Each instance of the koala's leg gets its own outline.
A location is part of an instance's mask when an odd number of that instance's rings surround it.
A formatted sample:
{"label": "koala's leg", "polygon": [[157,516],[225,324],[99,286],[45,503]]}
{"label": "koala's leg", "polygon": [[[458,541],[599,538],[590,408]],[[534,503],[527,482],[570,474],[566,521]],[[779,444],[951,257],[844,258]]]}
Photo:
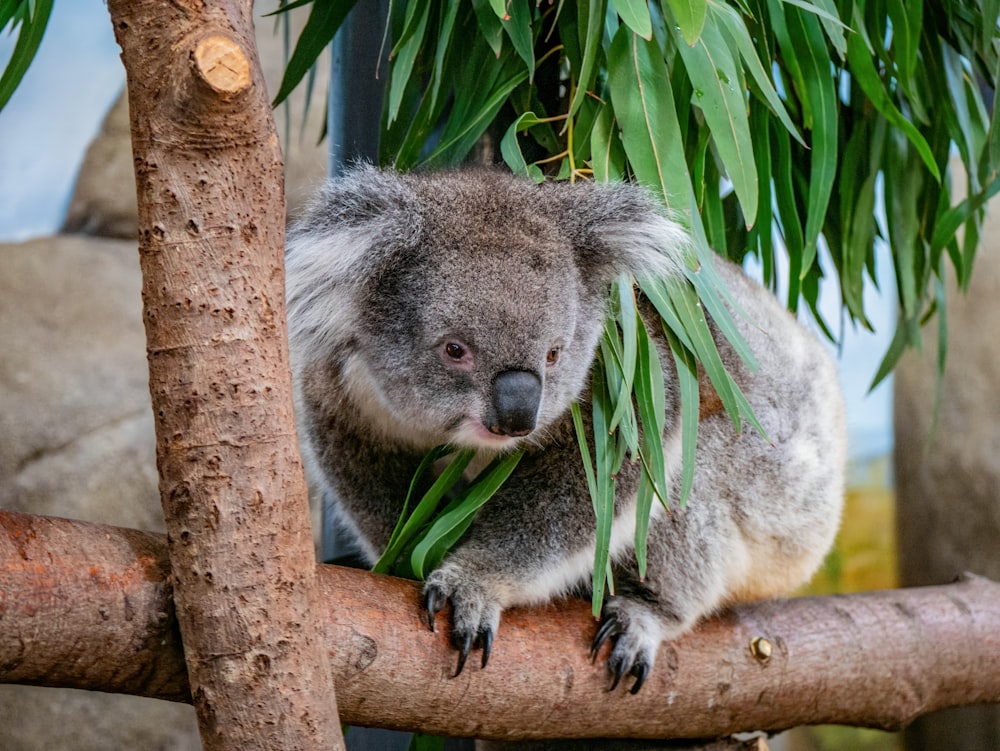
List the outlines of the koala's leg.
{"label": "koala's leg", "polygon": [[[842,501],[844,453],[839,402],[817,393],[791,409],[757,398],[755,410],[767,433],[766,439],[749,427],[737,434],[722,413],[700,423],[694,484],[685,509],[676,505],[651,520],[647,550],[648,564],[646,580],[639,582],[634,561],[625,560],[616,583],[618,595],[607,602],[595,642],[595,652],[607,640],[615,641],[608,662],[616,685],[626,674],[636,677],[631,691],[638,691],[650,670],[661,642],[677,638],[702,618],[728,604],[786,594],[809,579],[829,549],[838,528]],[[813,384],[791,384],[804,390]]]}
{"label": "koala's leg", "polygon": [[614,570],[616,594],[606,599],[592,648],[595,657],[606,641],[613,641],[607,664],[612,676],[611,691],[629,674],[635,678],[630,690],[634,694],[641,688],[652,667],[661,643],[674,639],[691,629],[700,618],[718,608],[724,601],[727,589],[727,567],[734,552],[726,545],[734,536],[727,520],[721,517],[711,505],[692,498],[683,510],[676,505],[666,514],[658,513],[651,519],[647,547],[647,574],[641,581],[634,558],[617,563]]}

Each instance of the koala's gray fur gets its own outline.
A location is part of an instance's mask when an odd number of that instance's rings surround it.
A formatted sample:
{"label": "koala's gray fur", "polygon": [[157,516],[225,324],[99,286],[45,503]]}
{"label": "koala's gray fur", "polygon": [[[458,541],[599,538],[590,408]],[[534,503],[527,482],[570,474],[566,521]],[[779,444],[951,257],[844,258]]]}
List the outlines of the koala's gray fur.
{"label": "koala's gray fur", "polygon": [[[676,274],[685,233],[660,213],[642,189],[627,185],[535,184],[495,172],[460,172],[407,176],[363,167],[327,185],[291,234],[287,254],[289,325],[301,431],[307,458],[371,562],[385,548],[415,470],[427,450],[441,444],[476,448],[483,461],[521,444],[528,448],[516,470],[424,586],[430,623],[447,600],[453,605],[452,642],[460,651],[460,670],[471,647],[482,647],[485,666],[503,608],[545,601],[586,584],[591,574],[595,533],[594,514],[570,416],[569,403],[588,400],[587,382],[603,320],[609,283],[621,272]],[[638,467],[627,461],[616,479],[616,512],[612,545],[617,595],[607,599],[594,647],[613,640],[609,663],[615,681],[633,674],[633,692],[643,684],[662,641],[677,638],[702,618],[730,602],[786,593],[809,578],[831,545],[840,519],[845,455],[843,408],[834,367],[824,350],[767,292],[720,258],[716,267],[744,312],[735,321],[761,365],[752,374],[713,327],[723,360],[753,407],[771,443],[749,428],[737,434],[724,410],[708,410],[699,425],[694,487],[686,508],[655,506],[648,539],[648,576],[638,580],[632,547]],[[648,316],[667,378],[665,448],[668,471],[676,486],[680,472],[679,402],[674,364],[658,324]]]}

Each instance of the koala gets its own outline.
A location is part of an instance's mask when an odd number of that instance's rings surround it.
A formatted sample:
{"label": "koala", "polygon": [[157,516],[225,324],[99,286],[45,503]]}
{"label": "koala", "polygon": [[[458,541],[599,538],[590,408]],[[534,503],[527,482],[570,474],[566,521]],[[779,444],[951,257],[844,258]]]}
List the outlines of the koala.
{"label": "koala", "polygon": [[[536,184],[498,171],[461,171],[407,175],[362,166],[325,186],[290,232],[286,256],[289,329],[298,416],[306,461],[370,563],[375,561],[389,540],[416,469],[427,452],[438,445],[475,449],[479,469],[498,455],[522,446],[525,452],[515,470],[424,584],[424,605],[431,630],[438,612],[451,603],[451,643],[459,652],[457,676],[474,648],[486,667],[504,608],[545,602],[588,586],[594,561],[595,519],[569,406],[589,401],[589,377],[607,308],[609,286],[620,273],[678,275],[687,235],[637,185]],[[648,574],[640,580],[633,545],[639,465],[627,460],[617,476],[611,550],[615,595],[607,597],[593,643],[595,655],[608,642],[611,689],[630,676],[633,694],[646,682],[660,646],[728,604],[786,593],[808,580],[827,553],[839,525],[845,469],[845,426],[835,368],[822,345],[740,268],[720,259],[715,264],[735,303],[733,318],[760,365],[752,372],[709,321],[723,361],[751,404],[767,437],[750,428],[737,431],[704,378],[693,487],[685,506],[677,502],[681,478],[679,390],[676,369],[660,322],[647,303],[643,317],[660,355],[666,382],[665,460],[674,502],[666,509],[655,502],[648,533]]]}

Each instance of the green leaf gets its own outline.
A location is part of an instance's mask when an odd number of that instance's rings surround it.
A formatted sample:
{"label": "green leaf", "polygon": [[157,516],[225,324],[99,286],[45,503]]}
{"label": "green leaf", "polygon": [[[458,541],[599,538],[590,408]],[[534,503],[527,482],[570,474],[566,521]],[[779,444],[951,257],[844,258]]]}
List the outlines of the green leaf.
{"label": "green leaf", "polygon": [[693,346],[691,349],[704,368],[727,412],[737,433],[742,431],[742,420],[749,422],[762,436],[766,434],[738,386],[725,368],[715,344],[701,305],[692,286],[682,280],[672,279],[666,281],[665,286],[672,303]]}
{"label": "green leaf", "polygon": [[[494,0],[472,0],[472,4],[482,38],[488,43],[496,58],[500,58],[502,51],[502,42],[504,31],[500,18],[506,13],[505,8],[498,14],[496,10]],[[456,2],[450,4],[456,6],[461,4]]]}
{"label": "green leaf", "polygon": [[919,322],[914,319],[899,318],[893,338],[878,368],[868,391],[872,391],[892,372],[906,348],[919,340]]}
{"label": "green leaf", "polygon": [[395,564],[401,552],[412,542],[423,527],[431,518],[445,494],[450,491],[461,478],[463,473],[475,455],[475,450],[467,449],[458,452],[424,495],[412,514],[403,522],[403,518],[412,493],[418,480],[437,460],[448,453],[448,447],[438,447],[425,456],[413,478],[403,511],[385,551],[376,563],[372,570],[378,573],[388,573]]}
{"label": "green leaf", "polygon": [[[987,117],[976,86],[972,84],[965,70],[966,60],[947,44],[942,44],[941,49],[943,63],[954,114],[959,127],[959,133],[952,134],[965,163],[976,164],[985,144]],[[973,170],[968,176],[974,189],[978,189],[978,174]]]}
{"label": "green leaf", "polygon": [[804,145],[802,137],[786,110],[774,87],[770,74],[766,71],[757,53],[744,22],[737,12],[725,4],[713,4],[710,8],[722,34],[732,48],[738,50],[747,70],[755,83],[761,98],[794,138]]}
{"label": "green leaf", "polygon": [[923,3],[906,2],[905,0],[886,0],[886,8],[892,27],[892,46],[894,51],[895,69],[899,82],[916,114],[919,119],[926,121],[927,117],[921,98],[921,86],[915,81],[923,22]]}
{"label": "green leaf", "polygon": [[457,498],[449,504],[435,520],[413,551],[410,562],[416,578],[423,579],[427,572],[437,567],[447,551],[458,541],[472,522],[476,513],[500,488],[517,466],[524,452],[523,448],[498,458]]}
{"label": "green leaf", "polygon": [[540,182],[545,178],[537,166],[528,164],[524,157],[517,139],[517,133],[537,125],[541,122],[533,112],[525,112],[516,119],[508,128],[501,141],[501,153],[505,162],[511,169],[514,174],[532,178],[536,182]]}
{"label": "green leaf", "polygon": [[647,0],[612,0],[611,4],[622,20],[629,28],[641,37],[648,40],[652,38],[652,24]]}
{"label": "green leaf", "polygon": [[391,81],[389,90],[387,123],[391,124],[397,117],[405,88],[413,71],[414,64],[423,44],[430,13],[431,3],[413,3],[407,6],[407,14],[402,35],[393,50],[391,56],[394,60],[391,70]]}
{"label": "green leaf", "polygon": [[[713,259],[709,256],[703,256],[697,270],[690,270],[685,274],[696,290],[699,300],[708,310],[715,324],[749,370],[754,371],[758,368],[757,360],[737,328],[729,308],[734,308],[738,314],[750,321],[748,314],[741,309],[729,292],[714,268]],[[724,304],[724,299],[729,305]]]}
{"label": "green leaf", "polygon": [[477,94],[470,97],[467,109],[471,110],[465,117],[452,117],[440,144],[425,158],[421,160],[417,166],[445,166],[457,164],[468,152],[490,124],[513,90],[527,79],[527,71],[522,68],[488,90],[489,97],[482,101]]}
{"label": "green leaf", "polygon": [[997,175],[981,192],[967,198],[943,213],[936,224],[934,234],[930,243],[930,253],[932,257],[936,256],[954,236],[960,226],[985,205],[987,201],[1000,191],[1000,175]]}
{"label": "green leaf", "polygon": [[20,27],[14,48],[0,78],[0,111],[5,106],[21,82],[41,43],[53,6],[53,0],[34,0],[34,9],[25,3],[9,0],[0,8],[1,30],[12,22],[12,32],[14,27]]}
{"label": "green leaf", "polygon": [[600,614],[609,565],[609,551],[614,510],[614,483],[613,468],[615,461],[616,447],[608,428],[611,415],[611,405],[602,367],[596,367],[592,374],[592,394],[593,433],[596,464],[596,505],[595,556],[593,575],[592,613],[596,618]]}
{"label": "green leaf", "polygon": [[590,134],[591,148],[591,164],[595,181],[601,183],[620,179],[624,172],[625,164],[625,157],[622,145],[618,135],[613,108],[607,105],[602,105],[599,111]]}
{"label": "green leaf", "polygon": [[622,25],[614,37],[608,53],[608,85],[615,117],[621,128],[623,144],[634,174],[640,183],[654,189],[669,209],[684,213],[689,223],[694,221],[691,199],[691,181],[683,151],[679,124],[674,110],[672,89],[662,52],[656,40],[646,41]]}
{"label": "green leaf", "polygon": [[585,25],[579,29],[580,38],[582,42],[583,54],[581,66],[577,74],[575,83],[576,87],[571,101],[568,114],[571,119],[575,115],[588,91],[593,85],[598,53],[602,46],[605,13],[607,5],[606,0],[590,0],[580,3],[587,8],[587,20]]}
{"label": "green leaf", "polygon": [[874,118],[858,125],[843,151],[841,179],[839,184],[841,237],[840,242],[832,245],[831,250],[835,255],[839,254],[842,300],[852,317],[867,329],[872,328],[864,312],[864,274],[874,241],[875,229],[875,187],[882,161],[882,154],[886,131],[886,120]]}
{"label": "green leaf", "polygon": [[683,508],[686,504],[692,488],[695,469],[700,398],[697,365],[697,361],[693,353],[681,344],[677,337],[670,331],[664,328],[675,363],[681,402],[681,440],[682,474],[680,503]]}
{"label": "green leaf", "polygon": [[591,458],[588,438],[579,402],[572,402],[571,407],[571,413],[575,430],[578,446],[581,452],[581,457],[588,485],[589,494],[596,514],[597,505],[597,484],[593,462]]}
{"label": "green leaf", "polygon": [[667,0],[663,10],[670,9],[677,21],[684,40],[688,45],[694,45],[700,38],[707,16],[707,0]]}
{"label": "green leaf", "polygon": [[818,0],[815,3],[808,0],[780,0],[790,5],[795,6],[820,18],[824,23],[829,24],[838,29],[842,34],[845,30],[850,31],[851,29],[842,22],[838,16],[835,5],[829,0]]}
{"label": "green leaf", "polygon": [[845,58],[846,48],[846,32],[854,31],[840,20],[836,6],[832,0],[817,0],[813,3],[806,0],[783,0],[817,16],[820,20],[828,38],[837,51],[841,59]]}
{"label": "green leaf", "polygon": [[453,33],[460,3],[447,3],[445,12],[442,17],[438,34],[438,41],[434,61],[434,67],[432,73],[432,81],[430,89],[430,110],[433,111],[437,102],[446,67],[445,61],[449,46],[453,37]]}
{"label": "green leaf", "polygon": [[[940,174],[933,154],[926,140],[915,126],[902,115],[892,102],[882,82],[881,76],[875,67],[862,34],[851,34],[847,47],[847,57],[851,73],[876,109],[893,125],[903,132],[914,145],[935,180],[940,180]],[[863,24],[863,19],[855,18],[858,25]]]}
{"label": "green leaf", "polygon": [[769,286],[774,280],[774,270],[775,266],[773,236],[774,222],[771,187],[772,173],[771,153],[769,132],[770,119],[763,105],[758,102],[752,102],[750,109],[750,120],[752,140],[756,153],[755,161],[757,165],[758,179],[762,194],[758,204],[758,217],[747,241],[751,249],[756,249],[762,265],[764,285]]}
{"label": "green leaf", "polygon": [[[668,484],[662,438],[665,427],[665,380],[658,352],[641,319],[638,328],[638,356],[635,386],[635,399],[643,426],[643,447],[641,453],[652,491],[666,508],[668,501]],[[643,515],[637,512],[637,520],[648,515],[648,507]]]}
{"label": "green leaf", "polygon": [[894,131],[888,136],[884,169],[886,174],[894,175],[894,179],[884,181],[884,190],[888,240],[892,251],[899,300],[904,318],[911,318],[917,314],[918,301],[917,258],[922,258],[924,250],[920,236],[920,221],[914,196],[922,192],[925,175],[919,157],[902,134]]}
{"label": "green leaf", "polygon": [[524,62],[527,68],[529,81],[533,80],[535,68],[534,43],[532,27],[532,7],[526,0],[510,0],[506,17],[501,19],[501,24],[511,41],[515,49]]}
{"label": "green leaf", "polygon": [[621,328],[621,339],[622,347],[620,355],[621,388],[618,395],[616,407],[609,426],[609,431],[615,430],[621,422],[627,411],[631,409],[631,402],[637,357],[637,328],[638,315],[631,277],[623,273],[614,287],[618,298],[618,321]]}
{"label": "green leaf", "polygon": [[445,751],[445,738],[441,737],[425,735],[420,733],[414,733],[411,737],[410,742],[408,747],[408,751]]}
{"label": "green leaf", "polygon": [[805,108],[805,124],[811,131],[811,151],[806,224],[803,250],[799,264],[799,280],[806,278],[816,255],[818,238],[824,222],[837,170],[839,132],[837,117],[837,99],[831,65],[822,30],[816,16],[793,7],[783,11],[779,0],[770,0],[776,37],[785,53],[785,60],[796,60],[799,79],[796,83]]}
{"label": "green leaf", "polygon": [[287,65],[277,94],[271,105],[275,107],[287,98],[314,64],[333,37],[354,5],[357,0],[345,0],[341,2],[313,2],[308,19],[303,27]]}
{"label": "green leaf", "polygon": [[757,213],[758,188],[756,169],[750,137],[745,91],[739,83],[740,76],[728,46],[714,22],[705,23],[699,39],[691,46],[681,43],[677,45],[694,89],[694,102],[702,110],[720,158],[739,198],[749,227]]}

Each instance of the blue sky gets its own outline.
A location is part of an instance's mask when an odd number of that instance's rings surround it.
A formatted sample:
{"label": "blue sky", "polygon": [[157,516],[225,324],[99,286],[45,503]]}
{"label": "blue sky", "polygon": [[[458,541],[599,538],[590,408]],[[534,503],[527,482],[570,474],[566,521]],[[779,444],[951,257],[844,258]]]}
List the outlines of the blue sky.
{"label": "blue sky", "polygon": [[[104,115],[124,85],[124,73],[103,0],[76,0],[56,5],[39,53],[17,92],[0,115],[0,241],[20,240],[56,231],[61,224],[86,146],[98,130]],[[879,296],[869,284],[865,302],[878,334],[847,330],[840,356],[841,381],[847,398],[852,457],[869,458],[886,454],[891,449],[891,387],[888,381],[871,395],[865,392],[893,333],[895,313],[894,301]],[[828,321],[838,322],[836,291],[825,289],[822,302]],[[13,38],[5,34],[0,35],[0,65],[5,64],[13,47]],[[892,270],[886,249],[879,251],[879,267]],[[893,290],[891,277],[883,281],[882,289]]]}
{"label": "blue sky", "polygon": [[[104,115],[124,84],[124,75],[107,10],[102,0],[76,0],[56,4],[38,54],[21,85],[0,115],[0,240],[11,240],[51,233],[62,222],[72,186],[87,144],[97,132]],[[0,36],[0,63],[7,64],[15,39],[5,33]]]}

